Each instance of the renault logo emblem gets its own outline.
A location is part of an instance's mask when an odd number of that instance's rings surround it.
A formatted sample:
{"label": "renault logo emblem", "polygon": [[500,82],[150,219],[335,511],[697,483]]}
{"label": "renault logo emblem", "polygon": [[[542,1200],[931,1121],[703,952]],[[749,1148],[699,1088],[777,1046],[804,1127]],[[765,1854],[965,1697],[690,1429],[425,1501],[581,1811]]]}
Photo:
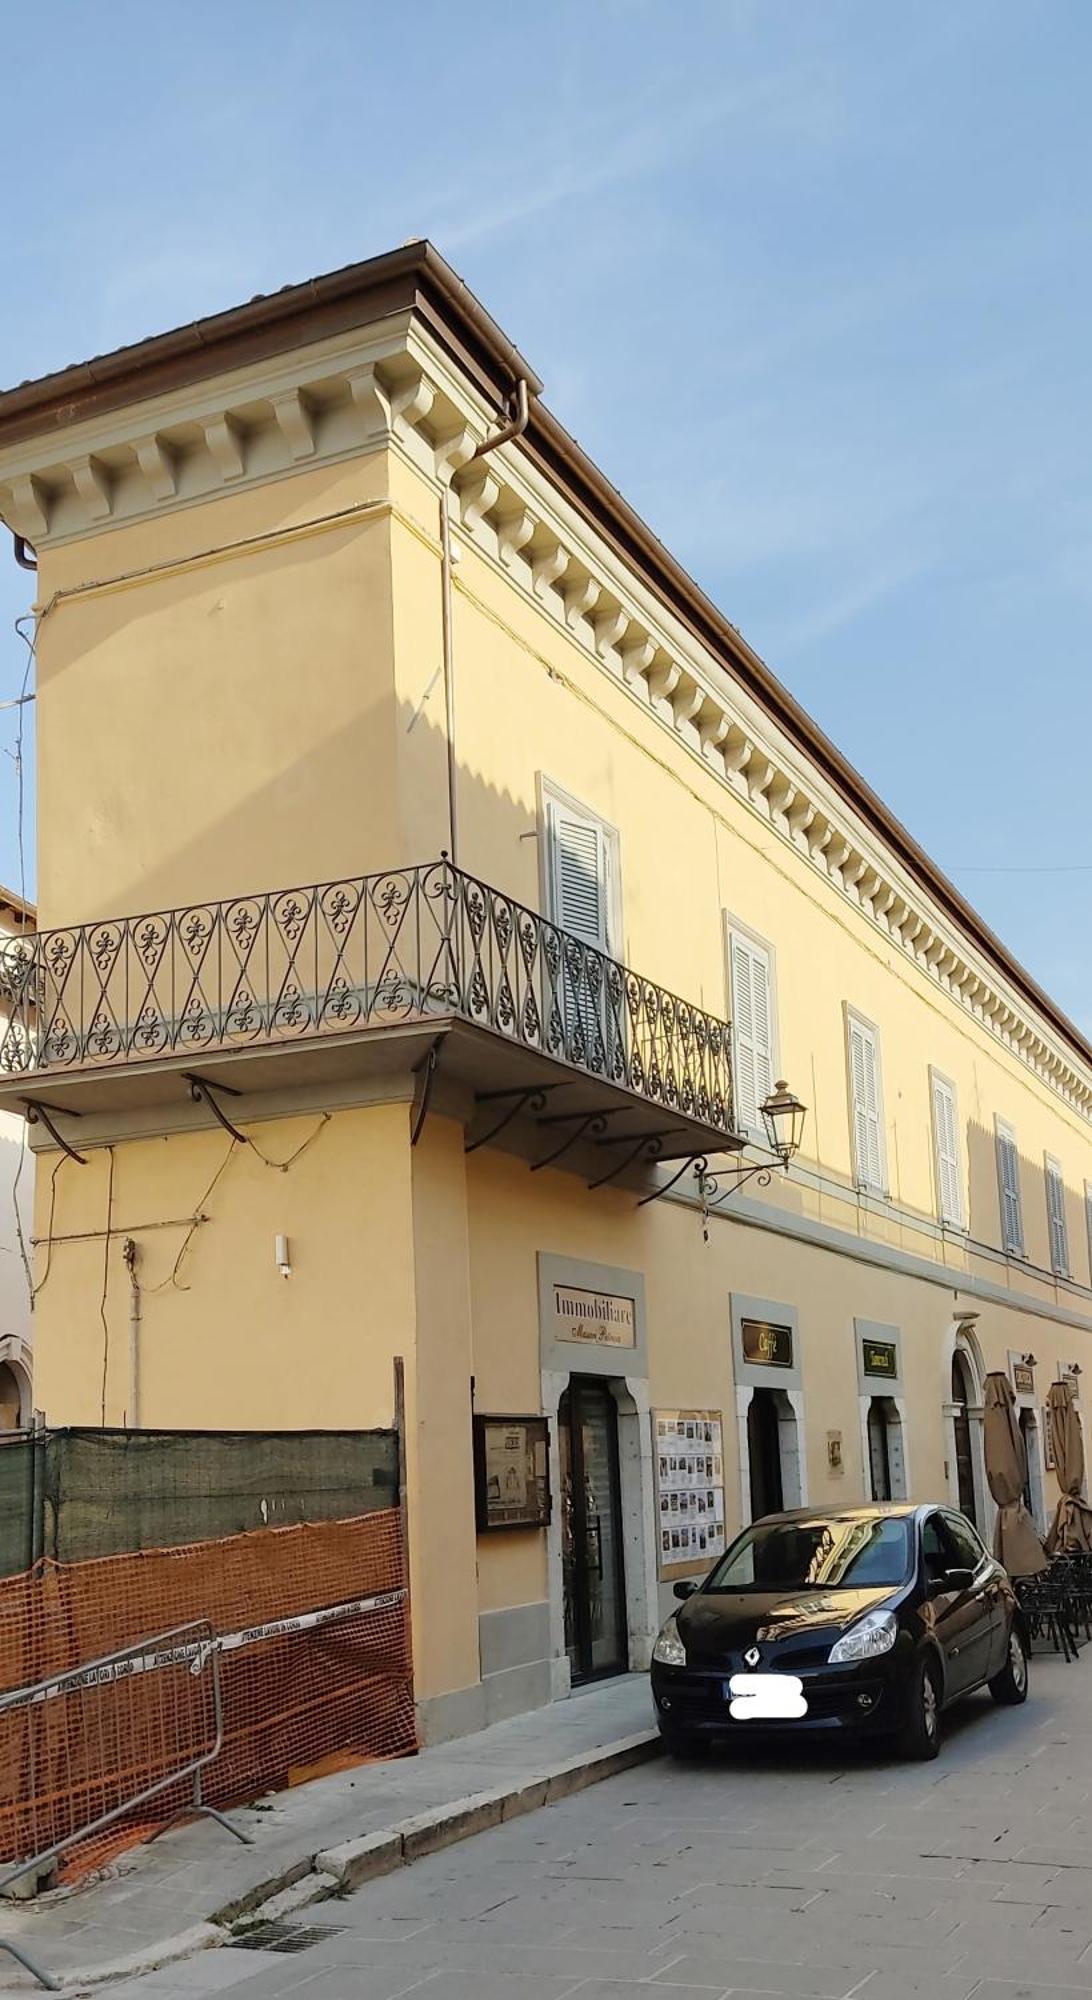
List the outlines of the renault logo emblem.
{"label": "renault logo emblem", "polygon": [[756,1668],[760,1664],[761,1655],[757,1646],[751,1646],[743,1655],[743,1664],[750,1669]]}

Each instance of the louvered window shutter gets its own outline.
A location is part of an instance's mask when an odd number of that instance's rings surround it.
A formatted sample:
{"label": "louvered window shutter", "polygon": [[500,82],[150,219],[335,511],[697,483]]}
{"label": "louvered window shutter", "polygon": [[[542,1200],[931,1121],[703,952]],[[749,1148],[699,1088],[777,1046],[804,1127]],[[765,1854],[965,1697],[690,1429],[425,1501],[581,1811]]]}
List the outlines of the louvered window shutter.
{"label": "louvered window shutter", "polygon": [[849,1027],[851,1082],[854,1116],[854,1142],[856,1175],[859,1185],[877,1192],[884,1192],[884,1176],[877,1046],[873,1031],[851,1017]]}
{"label": "louvered window shutter", "polygon": [[731,938],[731,977],[736,1101],[738,1121],[743,1129],[758,1130],[760,1123],[760,1108],[773,1089],[771,964],[767,953],[757,944],[734,933]]}
{"label": "louvered window shutter", "polygon": [[606,842],[602,826],[555,805],[551,815],[552,851],[556,917],[559,927],[605,952],[608,948]]}
{"label": "louvered window shutter", "polygon": [[962,1198],[960,1164],[955,1095],[951,1086],[942,1078],[933,1076],[934,1124],[940,1218],[943,1222],[962,1224]]}
{"label": "louvered window shutter", "polygon": [[1048,1162],[1046,1166],[1046,1185],[1052,1269],[1057,1273],[1068,1275],[1069,1267],[1067,1222],[1066,1218],[1064,1181],[1061,1171],[1055,1164]]}
{"label": "louvered window shutter", "polygon": [[1016,1254],[1023,1254],[1023,1243],[1018,1154],[1014,1136],[1000,1127],[997,1134],[998,1166],[1003,1248]]}
{"label": "louvered window shutter", "polygon": [[[548,805],[549,855],[553,895],[553,917],[562,932],[599,952],[610,953],[610,840],[603,824],[552,799]],[[576,947],[563,945],[560,962],[560,992],[566,1051],[569,1059],[600,1074],[613,1068],[623,1049],[626,1028],[609,1003],[606,981],[596,960]]]}

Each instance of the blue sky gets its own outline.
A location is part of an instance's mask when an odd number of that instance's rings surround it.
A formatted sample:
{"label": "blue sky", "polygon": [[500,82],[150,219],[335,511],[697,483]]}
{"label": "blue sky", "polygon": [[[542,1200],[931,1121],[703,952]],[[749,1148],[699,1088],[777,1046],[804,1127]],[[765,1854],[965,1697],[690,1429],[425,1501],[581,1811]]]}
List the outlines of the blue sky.
{"label": "blue sky", "polygon": [[[928,0],[910,9],[863,0],[571,1],[532,11],[503,5],[261,0],[187,0],[187,8],[41,3],[20,16],[0,138],[5,187],[0,383],[11,383],[423,234],[434,240],[527,354],[558,414],[1041,981],[1092,1033],[1092,832],[1087,825],[1092,621],[1092,408],[1091,9],[1085,0]],[[11,629],[29,584],[0,548],[0,699],[19,691],[26,655]],[[0,876],[19,882],[13,712],[0,726]]]}

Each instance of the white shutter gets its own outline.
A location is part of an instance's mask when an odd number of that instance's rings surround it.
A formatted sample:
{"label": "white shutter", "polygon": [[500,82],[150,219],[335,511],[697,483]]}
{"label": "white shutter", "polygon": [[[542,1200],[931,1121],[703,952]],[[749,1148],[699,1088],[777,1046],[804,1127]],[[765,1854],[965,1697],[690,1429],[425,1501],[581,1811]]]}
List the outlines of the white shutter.
{"label": "white shutter", "polygon": [[606,829],[591,817],[584,817],[552,801],[550,812],[551,858],[554,893],[554,915],[559,927],[603,951],[608,951],[608,870]]}
{"label": "white shutter", "polygon": [[878,1049],[874,1030],[851,1015],[849,1021],[850,1078],[853,1110],[855,1166],[858,1185],[878,1192],[885,1192],[884,1160],[882,1138]]}
{"label": "white shutter", "polygon": [[957,1115],[955,1094],[951,1084],[933,1072],[933,1109],[939,1207],[940,1218],[944,1222],[961,1225],[963,1212]]}
{"label": "white shutter", "polygon": [[[562,932],[597,951],[610,955],[613,859],[612,836],[603,822],[558,798],[546,798],[553,919]],[[566,1055],[571,1060],[598,1073],[609,1072],[625,1039],[625,1026],[609,1002],[607,982],[585,951],[562,949],[559,980]]]}
{"label": "white shutter", "polygon": [[1055,1273],[1069,1275],[1068,1239],[1064,1179],[1060,1166],[1048,1158],[1045,1168],[1051,1263]]}
{"label": "white shutter", "polygon": [[1015,1139],[1011,1129],[999,1123],[997,1129],[998,1174],[1003,1248],[1018,1255],[1023,1255],[1023,1239],[1018,1154]]}
{"label": "white shutter", "polygon": [[757,943],[733,932],[730,939],[732,1024],[735,1062],[735,1097],[738,1122],[742,1129],[758,1130],[760,1122],[760,1107],[772,1091],[773,1081],[771,962],[768,953]]}

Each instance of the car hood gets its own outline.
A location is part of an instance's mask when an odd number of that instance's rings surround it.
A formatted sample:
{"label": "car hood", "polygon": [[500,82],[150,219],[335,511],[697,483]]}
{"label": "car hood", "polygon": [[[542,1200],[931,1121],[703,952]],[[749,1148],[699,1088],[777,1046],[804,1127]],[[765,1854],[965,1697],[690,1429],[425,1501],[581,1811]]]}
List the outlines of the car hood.
{"label": "car hood", "polygon": [[809,1655],[824,1659],[831,1643],[864,1612],[893,1604],[897,1594],[891,1587],[788,1592],[698,1593],[683,1603],[677,1615],[678,1630],[686,1648],[688,1662],[696,1665],[737,1666],[743,1653],[756,1646],[761,1654],[761,1666],[773,1668],[792,1659],[803,1665]]}

